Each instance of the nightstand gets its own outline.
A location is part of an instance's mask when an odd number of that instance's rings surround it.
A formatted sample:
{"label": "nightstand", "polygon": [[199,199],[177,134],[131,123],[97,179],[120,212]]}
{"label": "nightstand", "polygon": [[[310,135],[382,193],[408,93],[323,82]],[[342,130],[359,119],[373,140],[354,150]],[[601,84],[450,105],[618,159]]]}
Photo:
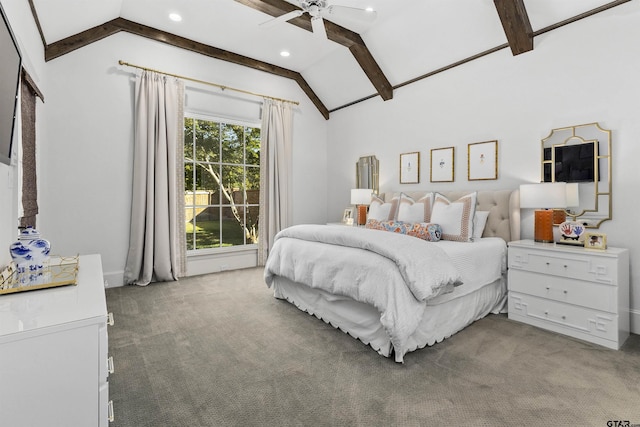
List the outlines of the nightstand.
{"label": "nightstand", "polygon": [[551,243],[538,243],[531,240],[509,242],[508,257],[508,318],[594,343],[613,349],[619,349],[629,335],[630,320],[629,309],[629,257],[627,249],[615,248],[596,250]]}

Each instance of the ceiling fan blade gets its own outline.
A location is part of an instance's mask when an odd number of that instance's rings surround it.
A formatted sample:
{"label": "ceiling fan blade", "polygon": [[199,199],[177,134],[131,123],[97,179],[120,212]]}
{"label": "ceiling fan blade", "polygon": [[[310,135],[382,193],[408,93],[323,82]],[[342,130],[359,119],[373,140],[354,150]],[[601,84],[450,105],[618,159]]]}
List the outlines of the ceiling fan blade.
{"label": "ceiling fan blade", "polygon": [[313,16],[311,17],[311,21],[313,32],[314,35],[322,38],[327,39],[327,35],[323,19],[320,15],[316,15],[318,16]]}
{"label": "ceiling fan blade", "polygon": [[348,7],[347,6],[331,5],[326,10],[324,13],[326,17],[332,16],[354,20],[355,20],[367,23],[371,23],[375,21],[377,17],[377,12],[363,9]]}
{"label": "ceiling fan blade", "polygon": [[278,24],[282,22],[288,21],[297,17],[301,16],[304,12],[303,10],[296,10],[279,16],[259,24],[263,28],[269,28]]}

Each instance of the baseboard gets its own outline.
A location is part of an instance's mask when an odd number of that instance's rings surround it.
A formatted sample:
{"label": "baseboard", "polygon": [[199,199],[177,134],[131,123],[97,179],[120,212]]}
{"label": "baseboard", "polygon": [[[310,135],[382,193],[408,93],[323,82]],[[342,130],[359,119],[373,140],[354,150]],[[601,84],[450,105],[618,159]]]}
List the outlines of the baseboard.
{"label": "baseboard", "polygon": [[118,271],[116,272],[107,272],[103,273],[105,283],[105,287],[108,288],[119,287],[124,286],[124,271]]}
{"label": "baseboard", "polygon": [[[209,253],[191,255],[187,259],[187,277],[205,274],[215,273],[227,270],[234,270],[255,267],[257,266],[257,249],[244,249],[230,252],[213,254]],[[105,283],[105,287],[110,288],[124,286],[124,271],[107,272],[103,273]]]}
{"label": "baseboard", "polygon": [[640,335],[640,310],[631,309],[630,312],[630,332],[636,334]]}

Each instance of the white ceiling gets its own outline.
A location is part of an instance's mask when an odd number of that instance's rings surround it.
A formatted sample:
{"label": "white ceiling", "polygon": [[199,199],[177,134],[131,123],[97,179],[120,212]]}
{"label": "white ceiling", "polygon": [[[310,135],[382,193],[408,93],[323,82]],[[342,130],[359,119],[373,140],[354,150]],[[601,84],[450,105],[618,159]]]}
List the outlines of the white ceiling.
{"label": "white ceiling", "polygon": [[[46,42],[50,44],[119,17],[301,73],[326,107],[332,109],[376,93],[374,88],[347,48],[333,42],[315,37],[312,33],[285,22],[266,29],[258,25],[273,17],[231,0],[33,0]],[[330,4],[360,8],[371,7],[379,14],[373,25],[333,20],[339,25],[359,33],[391,85],[396,85],[491,48],[504,44],[507,40],[492,0],[329,0]],[[611,0],[524,0],[531,24],[534,31],[606,4]],[[183,16],[182,22],[173,22],[167,17],[173,11]],[[278,54],[284,49],[292,55],[285,59]],[[287,0],[296,5],[296,0]]]}

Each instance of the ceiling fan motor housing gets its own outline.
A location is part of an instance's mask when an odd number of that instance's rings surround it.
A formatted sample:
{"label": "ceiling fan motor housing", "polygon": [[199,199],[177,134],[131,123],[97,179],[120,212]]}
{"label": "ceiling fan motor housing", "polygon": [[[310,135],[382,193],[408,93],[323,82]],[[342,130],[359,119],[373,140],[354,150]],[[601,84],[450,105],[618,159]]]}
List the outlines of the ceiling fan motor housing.
{"label": "ceiling fan motor housing", "polygon": [[312,16],[318,15],[321,11],[327,7],[327,0],[300,0],[300,4],[303,10],[307,12]]}

